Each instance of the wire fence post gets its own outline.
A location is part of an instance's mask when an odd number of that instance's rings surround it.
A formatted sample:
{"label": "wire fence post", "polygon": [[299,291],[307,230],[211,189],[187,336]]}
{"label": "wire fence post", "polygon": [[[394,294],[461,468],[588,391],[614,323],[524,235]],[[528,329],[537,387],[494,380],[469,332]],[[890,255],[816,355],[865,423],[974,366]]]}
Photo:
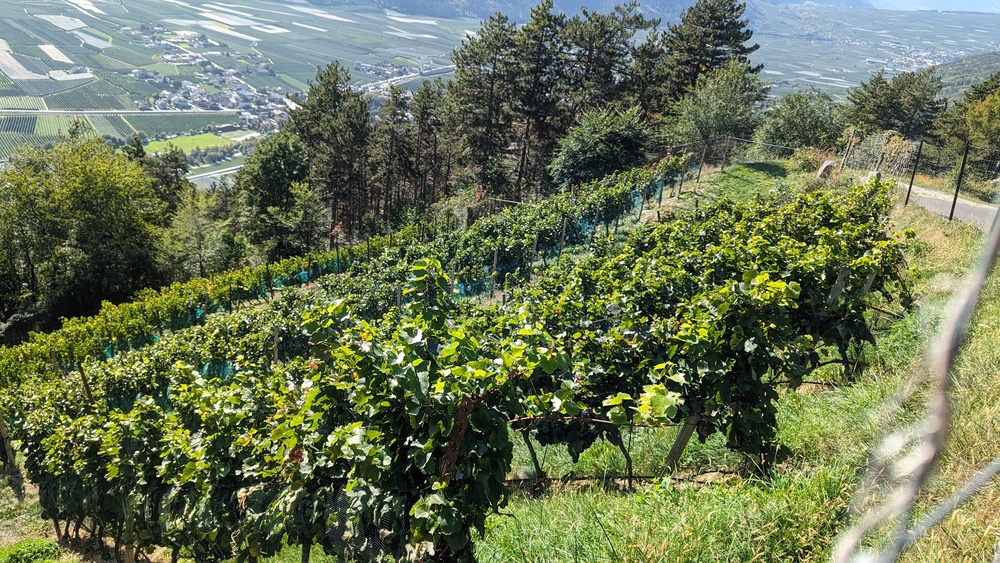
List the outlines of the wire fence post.
{"label": "wire fence post", "polygon": [[924,141],[922,138],[919,144],[917,153],[906,196],[904,203],[904,206],[908,205],[915,177],[920,161]]}
{"label": "wire fence post", "polygon": [[731,141],[731,137],[726,136],[726,141],[724,153],[721,166],[721,171],[724,171],[729,157]]}
{"label": "wire fence post", "polygon": [[963,180],[970,146],[970,142],[967,140],[965,144],[962,162],[956,184],[956,186],[950,213],[949,216],[949,221],[953,220],[955,210],[959,193]]}

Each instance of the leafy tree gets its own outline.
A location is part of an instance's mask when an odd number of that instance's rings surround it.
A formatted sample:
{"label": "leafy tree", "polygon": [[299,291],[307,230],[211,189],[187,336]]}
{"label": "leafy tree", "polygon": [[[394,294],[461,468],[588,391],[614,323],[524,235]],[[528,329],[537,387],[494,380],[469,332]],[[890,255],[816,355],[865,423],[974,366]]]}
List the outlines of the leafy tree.
{"label": "leafy tree", "polygon": [[862,82],[859,87],[848,91],[848,119],[854,124],[866,129],[896,130],[908,138],[918,138],[930,132],[935,119],[943,107],[943,101],[937,98],[941,88],[940,78],[936,76],[933,67],[916,72],[899,73],[890,80],[886,80],[883,68],[867,82]]}
{"label": "leafy tree", "polygon": [[235,190],[243,195],[250,217],[264,213],[268,207],[289,207],[292,201],[291,190],[292,183],[305,181],[309,173],[309,164],[305,146],[299,138],[291,132],[284,130],[258,146],[246,160],[235,179]]}
{"label": "leafy tree", "polygon": [[204,277],[208,274],[220,271],[225,265],[225,251],[223,238],[228,226],[228,221],[218,221],[213,218],[213,211],[216,206],[215,194],[195,188],[183,193],[169,226],[165,231],[162,241],[162,257],[174,279],[187,279],[193,277]]}
{"label": "leafy tree", "polygon": [[[945,110],[938,114],[932,134],[937,140],[952,141],[952,150],[961,150],[960,146],[965,140],[970,139],[970,128],[982,123],[981,118],[986,107],[981,104],[995,92],[1000,91],[1000,71],[989,76],[986,80],[972,85],[949,110],[945,103]],[[977,134],[977,145],[986,142],[986,146],[992,146],[992,142]],[[975,113],[980,114],[970,118],[969,111],[973,106],[979,106]]]}
{"label": "leafy tree", "polygon": [[[137,160],[152,180],[152,185],[157,198],[162,202],[165,210],[164,217],[176,210],[182,193],[193,188],[193,184],[185,177],[188,172],[187,158],[184,151],[169,143],[165,151],[145,156]],[[130,158],[137,153],[133,150],[125,152]]]}
{"label": "leafy tree", "polygon": [[973,101],[964,108],[965,124],[969,141],[978,148],[995,148],[1000,145],[1000,90],[996,90],[982,99]]}
{"label": "leafy tree", "polygon": [[667,131],[668,140],[675,143],[706,143],[715,138],[730,135],[746,137],[752,134],[757,122],[757,111],[766,96],[770,86],[755,73],[749,66],[734,59],[726,66],[699,77],[692,91],[677,103],[673,120]]}
{"label": "leafy tree", "polygon": [[758,127],[754,134],[754,140],[763,143],[798,148],[822,146],[831,146],[837,138],[842,128],[836,115],[833,98],[828,94],[812,88],[808,90],[790,93],[781,97],[763,113]]}
{"label": "leafy tree", "polygon": [[[678,24],[668,26],[668,30],[662,37],[662,70],[664,74],[659,95],[660,111],[667,109],[696,85],[698,77],[724,67],[732,60],[746,64],[749,56],[759,48],[759,44],[747,45],[754,33],[747,27],[749,20],[742,18],[746,8],[746,2],[739,3],[729,0],[699,0],[684,11]],[[756,73],[761,67],[748,67],[748,71]]]}
{"label": "leafy tree", "polygon": [[290,189],[291,205],[287,207],[271,207],[264,218],[268,231],[272,233],[271,237],[261,243],[267,260],[276,261],[289,256],[302,255],[319,250],[325,246],[325,239],[327,222],[324,217],[322,203],[318,195],[307,183],[293,182]]}
{"label": "leafy tree", "polygon": [[560,140],[556,155],[549,167],[555,185],[563,191],[573,185],[600,178],[619,170],[627,170],[645,162],[645,146],[648,139],[648,129],[639,108],[635,107],[623,112],[607,108],[591,110],[585,113],[579,124],[571,128],[566,136]]}
{"label": "leafy tree", "polygon": [[154,222],[159,211],[148,177],[139,165],[103,144],[100,139],[69,139],[57,142],[51,150],[33,149],[16,153],[9,164],[0,171],[0,239],[3,248],[2,283],[23,287],[14,298],[5,295],[2,309],[6,316],[0,323],[8,326],[14,315],[23,314],[31,328],[44,327],[57,316],[73,316],[93,312],[102,300],[122,300],[136,290],[156,283]]}
{"label": "leafy tree", "polygon": [[295,236],[290,233],[287,217],[295,207],[302,203],[293,191],[293,186],[306,181],[309,175],[309,162],[305,145],[293,133],[282,131],[257,147],[238,173],[234,185],[235,191],[242,196],[244,205],[244,219],[248,241],[259,248],[268,260],[278,260],[299,253],[297,246],[288,241]]}
{"label": "leafy tree", "polygon": [[206,191],[211,197],[214,204],[211,210],[210,217],[213,221],[225,222],[225,226],[220,235],[220,247],[218,257],[219,270],[227,270],[239,268],[245,266],[247,259],[250,254],[250,245],[243,228],[245,223],[246,209],[242,196],[235,184],[229,181],[228,177],[223,177],[217,182],[212,182]]}

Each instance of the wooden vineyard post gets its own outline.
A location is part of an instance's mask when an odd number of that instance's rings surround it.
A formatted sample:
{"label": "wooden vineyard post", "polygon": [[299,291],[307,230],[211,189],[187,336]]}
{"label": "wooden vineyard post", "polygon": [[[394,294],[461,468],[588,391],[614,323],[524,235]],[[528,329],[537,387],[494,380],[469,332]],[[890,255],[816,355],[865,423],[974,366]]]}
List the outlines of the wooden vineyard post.
{"label": "wooden vineyard post", "polygon": [[864,301],[871,288],[876,276],[876,272],[872,270],[867,278],[860,294],[857,296],[856,305],[860,306]]}
{"label": "wooden vineyard post", "polygon": [[536,260],[537,249],[539,237],[539,233],[535,233],[532,249],[531,259],[529,265],[529,282],[531,279],[535,260]]}
{"label": "wooden vineyard post", "polygon": [[341,266],[340,263],[339,238],[339,235],[334,235],[334,249],[335,253],[334,260],[334,273],[339,275]]}
{"label": "wooden vineyard post", "polygon": [[699,168],[695,182],[700,184],[700,179],[705,163],[706,154],[708,145],[707,144],[703,148],[702,154],[701,156]]}
{"label": "wooden vineyard post", "polygon": [[[567,217],[563,217],[562,228],[560,242],[557,254],[557,264],[561,256],[562,249],[565,243],[565,239],[567,224]],[[617,231],[617,225],[616,227],[616,233]]]}
{"label": "wooden vineyard post", "polygon": [[856,131],[852,130],[852,134],[850,139],[845,150],[844,156],[841,163],[840,172],[842,173],[846,166],[852,150],[855,138]]}
{"label": "wooden vineyard post", "polygon": [[490,298],[492,299],[494,295],[494,291],[496,278],[496,274],[498,259],[499,247],[497,247],[494,252],[493,263],[491,272],[490,289]]}
{"label": "wooden vineyard post", "polygon": [[9,434],[4,417],[0,412],[0,440],[3,444],[6,463],[8,472],[14,472],[16,467],[16,460],[11,443]]}
{"label": "wooden vineyard post", "polygon": [[396,305],[398,309],[401,309],[401,305],[402,289],[401,284],[397,284],[396,287]]}
{"label": "wooden vineyard post", "polygon": [[590,244],[593,245],[594,239],[595,241],[598,225],[598,218],[599,216],[596,210],[594,214],[593,226],[593,230],[591,231]]}
{"label": "wooden vineyard post", "polygon": [[679,463],[681,456],[694,432],[698,425],[699,414],[691,414],[684,422],[678,435],[667,457],[664,470],[662,474],[668,471],[671,472],[675,471]]}
{"label": "wooden vineyard post", "polygon": [[454,295],[456,283],[456,267],[454,261],[452,261],[451,265],[450,286],[449,291],[450,295]]}
{"label": "wooden vineyard post", "polygon": [[270,273],[269,265],[265,265],[265,272],[266,286],[270,299],[273,300],[274,298],[273,280]]}
{"label": "wooden vineyard post", "polygon": [[94,405],[94,401],[89,383],[87,378],[81,361],[77,361],[76,363],[80,374],[83,390],[89,404],[92,406]]}
{"label": "wooden vineyard post", "polygon": [[280,333],[279,329],[276,325],[273,329],[273,354],[272,358],[274,364],[277,364],[279,360],[279,351]]}
{"label": "wooden vineyard post", "polygon": [[58,362],[56,352],[53,348],[50,352],[50,356],[53,367],[56,373],[61,376],[65,375]]}
{"label": "wooden vineyard post", "polygon": [[832,307],[839,298],[845,287],[851,272],[850,268],[842,267],[838,274],[838,276],[826,302],[826,307]]}

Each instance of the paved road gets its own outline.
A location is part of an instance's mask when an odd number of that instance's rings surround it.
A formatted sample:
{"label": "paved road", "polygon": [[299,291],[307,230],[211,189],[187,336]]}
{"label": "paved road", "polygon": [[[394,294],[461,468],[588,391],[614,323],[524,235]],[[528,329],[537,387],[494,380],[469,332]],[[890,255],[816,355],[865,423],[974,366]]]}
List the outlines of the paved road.
{"label": "paved road", "polygon": [[[997,206],[982,203],[965,199],[960,197],[955,206],[954,219],[975,224],[985,231],[990,229],[997,214]],[[910,203],[916,203],[945,217],[949,216],[953,199],[953,194],[947,194],[914,186],[910,198]],[[902,195],[905,197],[905,187]]]}

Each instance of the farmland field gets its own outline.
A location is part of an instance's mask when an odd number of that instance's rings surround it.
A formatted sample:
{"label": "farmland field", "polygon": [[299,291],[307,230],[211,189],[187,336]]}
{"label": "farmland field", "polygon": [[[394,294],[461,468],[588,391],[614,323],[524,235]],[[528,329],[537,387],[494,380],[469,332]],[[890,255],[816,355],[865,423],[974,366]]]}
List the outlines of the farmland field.
{"label": "farmland field", "polygon": [[147,152],[152,153],[160,152],[167,149],[170,144],[186,152],[190,152],[193,148],[209,148],[219,146],[229,145],[233,141],[213,133],[203,133],[201,134],[178,137],[164,141],[155,141],[147,144],[145,148]]}

